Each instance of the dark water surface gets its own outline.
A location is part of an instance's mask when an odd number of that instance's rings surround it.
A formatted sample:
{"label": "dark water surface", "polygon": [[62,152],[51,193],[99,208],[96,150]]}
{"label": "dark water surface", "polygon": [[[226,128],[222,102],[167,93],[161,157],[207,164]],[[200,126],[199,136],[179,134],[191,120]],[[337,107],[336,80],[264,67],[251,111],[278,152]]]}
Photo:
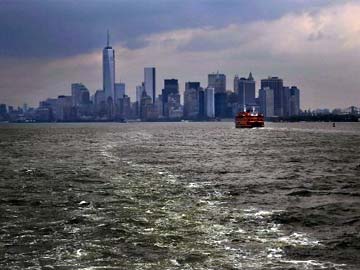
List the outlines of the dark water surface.
{"label": "dark water surface", "polygon": [[214,123],[57,124],[0,125],[0,270],[35,269],[215,269],[360,269],[360,124],[340,123],[334,129],[331,123],[267,124],[267,128],[247,130],[233,129],[233,123]]}

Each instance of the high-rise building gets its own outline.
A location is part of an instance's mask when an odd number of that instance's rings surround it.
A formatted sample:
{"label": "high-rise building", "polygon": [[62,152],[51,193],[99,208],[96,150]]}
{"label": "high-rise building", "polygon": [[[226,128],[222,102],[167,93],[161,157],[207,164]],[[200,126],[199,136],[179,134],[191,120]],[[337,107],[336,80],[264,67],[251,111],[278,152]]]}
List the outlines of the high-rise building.
{"label": "high-rise building", "polygon": [[292,86],[290,89],[290,116],[295,116],[300,114],[300,91],[296,86]]}
{"label": "high-rise building", "polygon": [[141,99],[143,95],[144,90],[145,92],[144,85],[143,83],[142,85],[136,86],[136,102],[140,102],[138,103],[140,104]]}
{"label": "high-rise building", "polygon": [[109,31],[107,34],[107,45],[103,50],[103,89],[105,93],[105,100],[107,104],[111,104],[114,102],[114,98],[115,76],[115,54],[114,49],[110,46],[109,35]]}
{"label": "high-rise building", "polygon": [[227,95],[226,91],[225,93],[219,92],[221,93],[215,93],[214,97],[215,101],[215,117],[222,118],[228,117],[227,116]]}
{"label": "high-rise building", "polygon": [[269,77],[266,79],[262,79],[261,82],[261,89],[263,89],[266,87],[268,87],[274,91],[274,115],[279,117],[283,116],[283,92],[284,94],[283,87],[283,80],[277,77]]}
{"label": "high-rise building", "polygon": [[223,74],[219,74],[219,72],[216,73],[208,74],[208,87],[214,88],[215,90],[215,94],[218,93],[225,93],[226,91],[226,76]]}
{"label": "high-rise building", "polygon": [[290,117],[291,115],[291,108],[290,102],[291,96],[290,87],[286,86],[284,86],[283,89],[283,93],[282,108],[283,108],[282,112],[282,116],[286,117]]}
{"label": "high-rise building", "polygon": [[199,115],[199,104],[200,106],[199,97],[200,83],[198,82],[187,82],[185,83],[184,102],[184,117],[187,118],[191,118],[193,119],[198,117]]}
{"label": "high-rise building", "polygon": [[236,94],[238,91],[238,83],[239,79],[240,79],[238,75],[235,75],[234,80],[234,89],[233,89]]}
{"label": "high-rise building", "polygon": [[206,116],[205,111],[205,92],[203,88],[201,86],[199,89],[199,118],[203,119]]}
{"label": "high-rise building", "polygon": [[300,111],[300,93],[299,89],[295,86],[290,87],[284,87],[283,90],[283,116],[285,117],[289,117],[299,115]]}
{"label": "high-rise building", "polygon": [[239,104],[242,108],[255,106],[255,92],[256,84],[251,72],[250,73],[248,78],[243,78],[237,79],[238,86],[235,92],[237,94],[238,98]]}
{"label": "high-rise building", "polygon": [[59,121],[69,121],[73,120],[72,109],[73,105],[72,107],[73,100],[72,96],[68,96],[62,95],[60,96],[58,96],[56,106],[56,120]]}
{"label": "high-rise building", "polygon": [[205,89],[205,111],[206,117],[210,118],[214,118],[215,116],[215,99],[214,95],[215,91],[214,88],[209,87]]}
{"label": "high-rise building", "polygon": [[117,103],[118,103],[119,98],[120,99],[124,99],[123,98],[125,95],[125,83],[115,83],[114,94],[114,102]]}
{"label": "high-rise building", "polygon": [[144,85],[146,93],[152,98],[152,102],[154,105],[156,98],[156,71],[155,67],[145,67],[144,70]]}
{"label": "high-rise building", "polygon": [[0,104],[0,114],[1,116],[5,116],[7,113],[7,108],[6,104]]}
{"label": "high-rise building", "polygon": [[260,113],[261,113],[266,117],[274,117],[274,90],[269,87],[265,87],[259,90],[259,97]]}
{"label": "high-rise building", "polygon": [[85,104],[89,102],[88,98],[90,94],[88,89],[81,83],[75,83],[71,84],[72,103],[73,106],[77,107],[83,104]]}
{"label": "high-rise building", "polygon": [[163,109],[162,109],[164,117],[169,117],[169,96],[172,94],[179,94],[179,87],[178,80],[176,79],[165,79],[164,82],[164,88],[162,91],[162,103]]}
{"label": "high-rise building", "polygon": [[102,117],[106,112],[106,111],[105,92],[102,90],[97,90],[94,95],[94,102],[96,115]]}
{"label": "high-rise building", "polygon": [[178,93],[172,93],[170,94],[169,94],[167,99],[168,103],[167,102],[168,116],[166,116],[170,119],[181,119],[179,118],[183,117],[183,109],[180,103],[180,94]]}

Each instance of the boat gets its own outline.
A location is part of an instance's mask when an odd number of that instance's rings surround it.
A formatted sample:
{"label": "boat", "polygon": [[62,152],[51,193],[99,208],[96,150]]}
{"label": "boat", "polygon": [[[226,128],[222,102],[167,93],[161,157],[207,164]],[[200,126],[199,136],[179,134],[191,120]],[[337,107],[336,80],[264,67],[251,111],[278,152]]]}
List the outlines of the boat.
{"label": "boat", "polygon": [[235,127],[238,128],[249,128],[260,127],[264,127],[264,117],[262,114],[254,112],[246,111],[239,111],[235,118]]}

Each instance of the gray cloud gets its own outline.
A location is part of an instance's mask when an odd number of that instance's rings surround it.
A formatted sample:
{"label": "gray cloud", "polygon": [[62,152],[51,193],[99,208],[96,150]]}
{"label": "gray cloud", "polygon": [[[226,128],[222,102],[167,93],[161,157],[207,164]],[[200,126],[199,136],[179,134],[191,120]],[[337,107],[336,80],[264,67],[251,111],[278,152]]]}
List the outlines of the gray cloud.
{"label": "gray cloud", "polygon": [[131,49],[137,49],[148,45],[145,40],[146,36],[156,33],[172,30],[207,26],[220,27],[233,23],[242,23],[257,20],[269,20],[277,18],[290,11],[300,11],[306,8],[314,8],[330,2],[325,0],[300,1],[284,0],[260,0],[256,1],[238,0],[217,1],[213,0],[201,0],[197,1],[189,0],[176,1],[172,0],[126,0],[122,1],[108,0],[79,0],[47,1],[35,0],[31,1],[25,0],[2,0],[0,4],[0,50],[1,56],[23,57],[59,58],[93,51],[104,46],[106,29],[110,29],[112,33],[112,39],[114,43],[120,42]]}

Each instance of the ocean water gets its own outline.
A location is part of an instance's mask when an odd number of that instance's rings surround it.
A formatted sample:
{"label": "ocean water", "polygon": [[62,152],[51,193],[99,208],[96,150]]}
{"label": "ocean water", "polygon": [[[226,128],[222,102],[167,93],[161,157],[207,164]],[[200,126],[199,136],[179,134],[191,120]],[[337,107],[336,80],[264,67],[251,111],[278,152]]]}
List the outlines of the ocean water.
{"label": "ocean water", "polygon": [[329,123],[267,123],[265,129],[235,129],[232,122],[214,122],[210,123],[137,123],[119,124],[115,123],[85,124],[0,124],[0,269],[57,269],[61,270],[126,269],[302,269],[360,269],[360,123],[337,123],[335,128]]}

